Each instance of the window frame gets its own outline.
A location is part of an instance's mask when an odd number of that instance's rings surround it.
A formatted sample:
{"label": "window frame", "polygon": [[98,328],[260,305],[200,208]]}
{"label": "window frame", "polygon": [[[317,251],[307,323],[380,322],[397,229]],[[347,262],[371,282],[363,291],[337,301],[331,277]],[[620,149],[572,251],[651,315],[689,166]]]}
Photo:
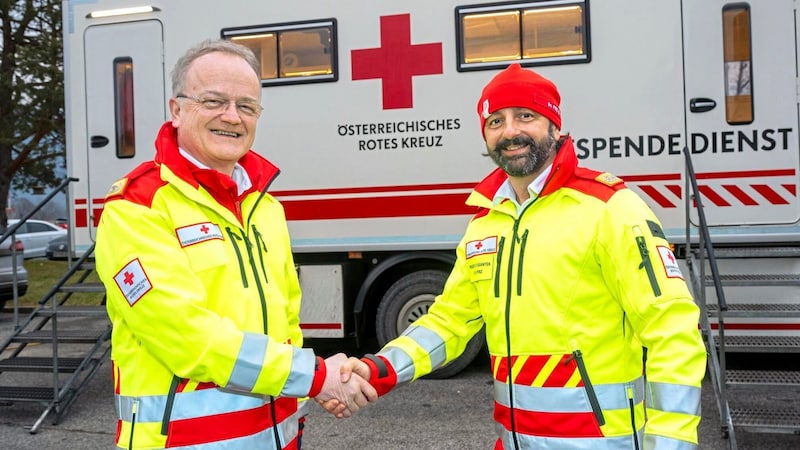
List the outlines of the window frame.
{"label": "window frame", "polygon": [[[590,14],[589,0],[546,0],[534,1],[528,0],[526,1],[502,2],[487,4],[481,4],[458,6],[455,9],[456,57],[456,68],[458,72],[502,69],[513,63],[518,63],[524,67],[529,67],[572,64],[581,64],[591,62]],[[519,58],[486,62],[468,63],[464,61],[465,55],[463,25],[463,18],[469,14],[516,11],[523,12],[527,10],[542,9],[561,6],[582,6],[583,22],[583,55],[558,56],[541,58],[524,58],[521,54]],[[520,50],[525,36],[520,35]]]}
{"label": "window frame", "polygon": [[[331,70],[330,74],[291,77],[280,77],[281,67],[276,54],[276,69],[277,77],[266,79],[260,77],[262,87],[316,83],[335,82],[339,79],[338,56],[338,47],[337,20],[332,18],[256,25],[222,28],[220,37],[227,40],[237,37],[242,37],[268,33],[272,32],[279,33],[315,28],[321,28],[330,27],[330,46]],[[276,45],[280,44],[280,40],[276,38]]]}

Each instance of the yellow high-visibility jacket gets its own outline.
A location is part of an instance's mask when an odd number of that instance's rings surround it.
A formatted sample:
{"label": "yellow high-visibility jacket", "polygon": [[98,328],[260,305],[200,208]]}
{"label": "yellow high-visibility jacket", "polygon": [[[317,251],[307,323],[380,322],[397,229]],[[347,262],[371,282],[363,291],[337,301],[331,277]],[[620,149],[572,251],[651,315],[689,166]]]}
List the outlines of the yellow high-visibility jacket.
{"label": "yellow high-visibility jacket", "polygon": [[118,416],[117,447],[144,449],[169,447],[295,449],[301,429],[298,402],[306,396],[315,396],[321,388],[325,373],[324,362],[308,349],[302,349],[303,340],[299,326],[300,290],[282,206],[265,191],[279,170],[252,150],[239,161],[251,178],[253,188],[239,196],[233,181],[210,169],[197,168],[179,154],[174,127],[169,122],[163,125],[156,141],[156,160],[144,163],[115,184],[107,196],[97,233],[95,266],[107,290],[107,310],[113,326],[111,354]]}
{"label": "yellow high-visibility jacket", "polygon": [[459,356],[469,340],[484,324],[494,379],[494,418],[499,435],[496,449],[620,449],[696,449],[700,411],[700,388],[706,365],[705,348],[698,329],[699,313],[657,218],[646,204],[614,176],[578,167],[572,143],[569,137],[560,149],[541,195],[518,212],[511,201],[493,204],[493,196],[507,177],[499,168],[480,183],[467,202],[483,209],[472,219],[457,249],[457,261],[442,293],[427,313],[375,355],[363,358],[372,367],[371,381],[382,395],[399,383],[409,382],[436,369]]}

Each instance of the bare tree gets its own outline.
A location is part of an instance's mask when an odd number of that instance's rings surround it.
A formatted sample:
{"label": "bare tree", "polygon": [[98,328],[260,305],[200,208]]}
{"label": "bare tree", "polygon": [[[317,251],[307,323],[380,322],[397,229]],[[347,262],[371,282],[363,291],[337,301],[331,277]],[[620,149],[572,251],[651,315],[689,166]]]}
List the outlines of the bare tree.
{"label": "bare tree", "polygon": [[0,0],[0,37],[2,44],[0,51],[0,224],[6,224],[10,188],[28,191],[37,188],[58,186],[59,181],[56,168],[64,166],[65,140],[63,69],[63,44],[60,0],[28,0],[22,1]]}

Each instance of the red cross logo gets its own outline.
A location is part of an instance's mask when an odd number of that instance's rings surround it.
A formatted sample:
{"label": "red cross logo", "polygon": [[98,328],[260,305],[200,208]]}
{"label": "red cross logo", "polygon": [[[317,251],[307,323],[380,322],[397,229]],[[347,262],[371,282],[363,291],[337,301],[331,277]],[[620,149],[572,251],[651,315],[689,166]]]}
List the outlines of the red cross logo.
{"label": "red cross logo", "polygon": [[134,274],[130,272],[126,272],[124,278],[124,283],[128,285],[132,285],[133,284]]}
{"label": "red cross logo", "polygon": [[207,234],[209,230],[209,229],[206,225],[202,225],[200,229],[201,232],[205,234]]}
{"label": "red cross logo", "polygon": [[475,246],[476,249],[479,250],[483,247],[483,246],[482,242],[478,242]]}
{"label": "red cross logo", "polygon": [[381,16],[380,23],[381,47],[355,50],[351,51],[352,80],[381,79],[382,83],[383,109],[413,108],[412,76],[423,75],[442,74],[442,43],[433,43],[412,45],[410,33],[410,13],[390,16]]}
{"label": "red cross logo", "polygon": [[672,253],[668,253],[668,257],[669,261],[673,264],[676,264],[676,261]]}

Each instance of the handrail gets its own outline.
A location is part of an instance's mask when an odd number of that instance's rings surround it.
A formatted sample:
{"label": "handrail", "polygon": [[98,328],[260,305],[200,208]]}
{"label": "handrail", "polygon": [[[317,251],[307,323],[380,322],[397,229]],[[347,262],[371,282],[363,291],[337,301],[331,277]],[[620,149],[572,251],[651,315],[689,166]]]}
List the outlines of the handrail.
{"label": "handrail", "polygon": [[57,187],[41,201],[28,213],[18,220],[19,221],[7,229],[0,237],[0,245],[4,241],[11,235],[29,219],[36,213],[60,191],[62,191],[71,182],[80,180],[73,177],[68,177]]}
{"label": "handrail", "polygon": [[[684,151],[688,178],[691,184],[698,215],[699,224],[698,229],[700,240],[699,245],[704,245],[707,253],[714,283],[717,300],[720,311],[728,311],[728,306],[723,291],[718,268],[708,227],[703,208],[701,197],[688,147],[684,147]],[[689,218],[687,214],[687,249],[691,246],[688,238]],[[687,204],[689,199],[687,194]]]}
{"label": "handrail", "polygon": [[[79,181],[79,179],[74,177],[68,177],[55,188],[30,211],[21,218],[14,224],[6,229],[4,233],[0,236],[0,245],[10,236],[15,236],[18,229],[29,219],[62,190],[65,190],[69,183]],[[12,259],[13,281],[14,285],[13,292],[13,320],[15,329],[19,329],[19,299],[17,287],[18,280],[16,275],[18,270],[17,267],[16,246],[12,245]]]}
{"label": "handrail", "polygon": [[[724,332],[724,314],[728,309],[711,238],[693,165],[688,147],[684,147],[688,184],[691,184],[691,191],[694,195],[690,197],[687,186],[686,204],[686,251],[687,263],[691,263],[690,216],[690,201],[693,196],[698,216],[698,264],[700,272],[699,283],[695,281],[695,286],[699,291],[701,311],[701,325],[707,328],[708,350],[712,365],[710,369],[718,397],[718,404],[722,421],[732,450],[737,448],[733,424],[727,400],[726,387],[726,366]],[[716,354],[707,313],[705,294],[705,265],[703,260],[704,248],[707,255],[710,270],[716,293],[718,310],[717,320],[719,341],[719,356]]]}

